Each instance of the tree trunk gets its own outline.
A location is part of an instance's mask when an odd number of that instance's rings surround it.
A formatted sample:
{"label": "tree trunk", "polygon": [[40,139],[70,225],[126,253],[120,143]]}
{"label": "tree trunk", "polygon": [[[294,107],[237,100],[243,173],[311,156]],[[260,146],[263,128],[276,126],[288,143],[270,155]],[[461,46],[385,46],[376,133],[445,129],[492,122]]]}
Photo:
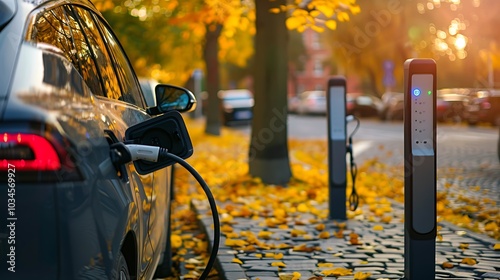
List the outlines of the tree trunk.
{"label": "tree trunk", "polygon": [[208,95],[206,113],[206,122],[205,133],[213,135],[220,135],[221,119],[221,103],[217,95],[220,88],[219,63],[218,56],[219,45],[218,47],[218,40],[222,27],[220,24],[213,24],[207,26],[206,34],[205,39],[206,37],[204,52],[204,58],[206,65],[206,69],[207,89]]}
{"label": "tree trunk", "polygon": [[287,40],[288,33],[285,23],[286,13],[273,14],[268,11],[272,8],[287,4],[287,0],[256,0],[256,29],[255,44],[254,93],[255,103],[250,146],[249,151],[249,171],[252,176],[260,177],[265,184],[287,184],[292,176],[288,154],[287,135]]}

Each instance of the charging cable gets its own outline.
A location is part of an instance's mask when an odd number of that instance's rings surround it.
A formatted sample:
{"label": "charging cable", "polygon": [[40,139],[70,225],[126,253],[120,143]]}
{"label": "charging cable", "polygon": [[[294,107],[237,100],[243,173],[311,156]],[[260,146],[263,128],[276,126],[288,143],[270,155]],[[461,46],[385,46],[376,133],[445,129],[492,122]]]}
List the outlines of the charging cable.
{"label": "charging cable", "polygon": [[348,115],[346,118],[346,122],[356,121],[356,125],[354,129],[349,136],[348,139],[347,153],[349,154],[350,168],[351,177],[352,181],[352,191],[349,197],[349,208],[351,211],[355,211],[359,204],[359,196],[357,193],[355,185],[356,181],[357,173],[357,166],[354,161],[353,150],[352,138],[359,128],[360,124],[360,120],[352,115]]}
{"label": "charging cable", "polygon": [[124,164],[136,160],[143,160],[155,162],[166,159],[172,160],[179,164],[189,171],[201,186],[207,197],[210,207],[214,224],[214,242],[208,262],[205,269],[199,279],[202,280],[206,279],[215,263],[219,247],[220,239],[220,223],[215,200],[207,184],[198,172],[188,163],[183,159],[174,154],[169,153],[167,149],[155,146],[132,144],[126,144],[119,142],[111,145],[112,150],[111,155],[111,159],[114,165]]}

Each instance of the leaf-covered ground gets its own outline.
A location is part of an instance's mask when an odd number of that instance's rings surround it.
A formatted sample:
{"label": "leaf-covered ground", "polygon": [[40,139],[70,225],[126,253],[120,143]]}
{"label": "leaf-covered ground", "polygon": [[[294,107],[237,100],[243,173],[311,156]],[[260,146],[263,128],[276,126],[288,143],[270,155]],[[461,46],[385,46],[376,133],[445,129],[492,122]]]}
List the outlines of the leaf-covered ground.
{"label": "leaf-covered ground", "polygon": [[[219,203],[218,208],[222,226],[221,231],[226,237],[226,246],[249,250],[256,247],[274,249],[289,245],[270,242],[272,232],[261,231],[257,235],[246,232],[234,232],[231,226],[233,218],[263,219],[267,228],[285,228],[292,224],[298,225],[315,224],[319,238],[335,238],[349,236],[346,240],[353,245],[358,241],[355,233],[343,232],[340,224],[340,230],[333,232],[325,231],[323,221],[327,220],[329,210],[318,206],[324,205],[328,198],[327,173],[327,140],[306,140],[290,139],[289,148],[293,178],[287,186],[264,185],[259,178],[251,178],[248,174],[247,156],[249,144],[249,136],[223,128],[221,136],[209,136],[204,134],[203,123],[187,120],[188,126],[194,149],[194,155],[187,160],[202,176],[211,188],[212,193]],[[356,211],[348,211],[348,219],[364,219],[378,223],[376,230],[383,230],[383,224],[393,222],[392,207],[393,203],[403,203],[404,197],[403,170],[401,166],[388,166],[380,159],[375,158],[359,164],[356,184],[360,206]],[[208,257],[207,243],[203,235],[194,236],[189,232],[196,227],[196,217],[188,206],[193,199],[206,200],[205,196],[192,177],[184,170],[177,167],[175,189],[175,210],[172,218],[174,231],[172,238],[173,246],[176,253],[175,260],[181,262],[184,266],[179,273],[182,279],[197,279]],[[490,236],[500,241],[500,213],[495,201],[488,198],[474,199],[460,193],[459,186],[452,184],[445,184],[437,196],[438,220],[445,220],[457,225]],[[366,279],[370,275],[322,268],[323,274],[333,276],[352,275],[354,279]],[[445,170],[438,170],[438,176],[459,176],[459,171],[450,168]],[[299,228],[289,229],[291,235],[309,238]],[[282,266],[280,255],[273,255],[273,266]],[[287,279],[300,279],[300,275],[295,274],[282,276]],[[470,191],[482,192],[481,186],[470,186]],[[347,194],[349,197],[352,182],[348,182]],[[306,251],[311,249],[298,247],[293,250]],[[500,250],[500,244],[496,244],[494,250]]]}

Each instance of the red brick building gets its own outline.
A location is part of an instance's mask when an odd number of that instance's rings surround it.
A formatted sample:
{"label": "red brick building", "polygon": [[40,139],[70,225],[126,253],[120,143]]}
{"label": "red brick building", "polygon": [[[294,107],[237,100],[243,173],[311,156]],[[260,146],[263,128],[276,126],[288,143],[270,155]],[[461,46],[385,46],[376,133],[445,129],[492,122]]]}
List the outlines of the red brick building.
{"label": "red brick building", "polygon": [[330,64],[331,54],[330,49],[323,46],[320,40],[320,34],[310,29],[306,29],[302,34],[302,38],[305,49],[303,68],[299,69],[294,65],[290,65],[289,70],[289,75],[288,92],[289,96],[293,96],[307,90],[326,90],[327,82],[331,74]]}

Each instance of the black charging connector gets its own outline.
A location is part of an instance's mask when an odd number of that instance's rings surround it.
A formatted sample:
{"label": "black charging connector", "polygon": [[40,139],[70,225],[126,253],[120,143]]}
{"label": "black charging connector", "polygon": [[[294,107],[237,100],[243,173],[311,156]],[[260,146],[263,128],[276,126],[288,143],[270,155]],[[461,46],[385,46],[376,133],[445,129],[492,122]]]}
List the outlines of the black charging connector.
{"label": "black charging connector", "polygon": [[359,196],[356,189],[357,166],[354,160],[353,151],[353,147],[352,138],[359,128],[360,124],[359,119],[354,116],[350,115],[347,119],[347,121],[356,120],[356,126],[349,136],[348,139],[348,145],[346,150],[349,155],[350,166],[350,170],[352,182],[352,190],[348,200],[349,202],[349,208],[351,211],[355,211],[359,205]]}

